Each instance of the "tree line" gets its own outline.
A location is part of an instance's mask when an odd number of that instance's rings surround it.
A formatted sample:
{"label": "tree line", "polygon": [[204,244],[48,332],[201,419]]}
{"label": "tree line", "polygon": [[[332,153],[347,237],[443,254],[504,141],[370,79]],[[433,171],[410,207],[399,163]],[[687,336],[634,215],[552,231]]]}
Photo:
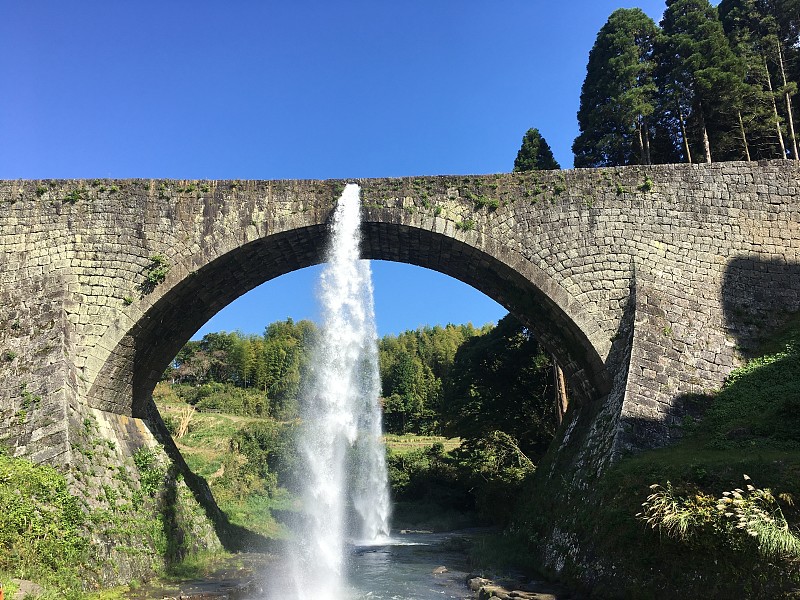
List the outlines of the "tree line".
{"label": "tree line", "polygon": [[[580,132],[572,146],[575,167],[596,167],[641,164],[799,158],[796,103],[800,73],[800,0],[722,0],[716,8],[707,0],[667,0],[663,18],[658,25],[639,8],[615,10],[600,30],[590,53],[577,116]],[[559,169],[546,142],[536,129],[527,131],[513,170]]]}
{"label": "tree line", "polygon": [[[426,327],[381,338],[378,343],[385,430],[389,433],[402,434],[444,435],[476,440],[490,432],[499,431],[512,438],[522,452],[534,460],[542,455],[555,431],[556,417],[553,408],[553,363],[527,329],[511,314],[494,326],[453,325]],[[298,418],[302,385],[318,330],[312,322],[287,320],[269,324],[262,335],[220,332],[207,334],[200,340],[187,342],[165,372],[163,379],[172,383],[179,397],[202,410],[215,409],[241,414],[270,417],[284,421]]]}
{"label": "tree line", "polygon": [[722,0],[717,8],[707,0],[668,0],[660,27],[639,8],[615,10],[601,29],[589,56],[586,78],[582,88],[578,118],[580,133],[573,145],[576,167],[777,158],[799,158],[793,103],[800,79],[800,0]]}

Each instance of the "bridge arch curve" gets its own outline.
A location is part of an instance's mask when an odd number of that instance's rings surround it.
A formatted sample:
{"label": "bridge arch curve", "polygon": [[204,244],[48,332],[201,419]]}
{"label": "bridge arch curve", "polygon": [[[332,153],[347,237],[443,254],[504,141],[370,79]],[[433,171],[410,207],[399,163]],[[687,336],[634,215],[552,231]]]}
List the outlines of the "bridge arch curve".
{"label": "bridge arch curve", "polygon": [[[261,236],[254,226],[243,240],[209,231],[202,253],[175,265],[167,280],[142,299],[148,305],[134,321],[126,315],[110,328],[97,347],[109,349],[86,396],[90,405],[103,410],[145,418],[153,389],[172,358],[193,334],[218,311],[243,294],[275,277],[323,262],[330,210],[311,213],[277,224],[269,234]],[[464,282],[497,301],[529,327],[547,350],[553,353],[563,368],[576,402],[604,396],[611,386],[605,363],[611,345],[597,321],[575,301],[557,281],[515,251],[477,232],[437,231],[407,213],[367,207],[362,224],[362,254],[363,258],[401,262],[431,269]]]}
{"label": "bridge arch curve", "polygon": [[[685,398],[720,386],[741,359],[740,350],[757,347],[763,335],[800,310],[800,206],[797,201],[800,166],[789,160],[771,162],[644,166],[488,175],[362,179],[364,257],[417,264],[457,278],[494,298],[525,322],[565,368],[575,398],[607,397],[607,402],[574,412],[571,423],[585,416],[592,447],[603,441],[597,456],[668,443],[686,413]],[[200,325],[237,296],[271,278],[321,261],[327,222],[344,181],[187,181],[127,180],[0,181],[0,439],[12,437],[17,454],[64,465],[77,458],[69,439],[86,417],[108,418],[127,433],[126,415],[147,416],[150,391],[166,363]],[[140,290],[155,255],[164,256],[172,267],[164,282],[149,290]],[[27,411],[30,392],[47,400],[47,410]]]}

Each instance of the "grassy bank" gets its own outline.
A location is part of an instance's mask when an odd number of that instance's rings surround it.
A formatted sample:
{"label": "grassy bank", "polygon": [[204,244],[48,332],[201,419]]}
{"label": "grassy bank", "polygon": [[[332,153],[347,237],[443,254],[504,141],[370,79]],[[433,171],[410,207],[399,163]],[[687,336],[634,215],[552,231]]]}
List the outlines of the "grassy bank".
{"label": "grassy bank", "polygon": [[[189,422],[184,435],[173,437],[191,469],[207,480],[221,509],[227,514],[232,523],[246,527],[268,537],[282,539],[289,535],[288,524],[301,507],[292,482],[292,470],[298,468],[290,436],[297,424],[293,422],[279,422],[270,417],[241,416],[225,412],[202,410],[193,412],[187,421],[187,405],[181,396],[191,392],[162,382],[154,393],[160,412],[173,431],[180,428],[181,420]],[[456,474],[452,467],[444,467],[445,456],[459,447],[460,441],[439,436],[395,435],[385,435],[390,465],[392,487],[396,499],[393,516],[393,527],[401,529],[450,530],[475,524],[477,517],[466,487],[455,482]],[[204,401],[213,405],[221,404],[211,396]]]}
{"label": "grassy bank", "polygon": [[[154,396],[161,414],[172,433],[178,447],[192,471],[206,479],[220,508],[226,513],[231,523],[244,527],[269,538],[282,539],[288,536],[286,522],[299,508],[298,501],[291,491],[291,475],[297,463],[291,439],[297,423],[293,421],[283,422],[267,416],[250,416],[233,414],[216,409],[194,411],[179,394],[188,391],[162,382],[157,386]],[[211,395],[204,403],[216,406],[215,397]],[[259,394],[248,390],[239,393]],[[180,435],[181,425],[186,425]]]}
{"label": "grassy bank", "polygon": [[[576,582],[593,582],[584,589],[593,597],[658,598],[688,597],[793,598],[791,590],[800,586],[800,510],[800,327],[795,323],[772,341],[744,367],[732,373],[723,389],[712,397],[698,398],[706,407],[701,419],[684,424],[684,438],[673,446],[623,458],[588,489],[566,494],[554,484],[552,489],[532,488],[520,507],[511,539],[525,538],[533,555],[561,554],[568,557],[562,564],[551,564],[550,574]],[[550,548],[543,548],[544,539],[535,533],[551,530],[554,522],[568,525],[549,537]]]}

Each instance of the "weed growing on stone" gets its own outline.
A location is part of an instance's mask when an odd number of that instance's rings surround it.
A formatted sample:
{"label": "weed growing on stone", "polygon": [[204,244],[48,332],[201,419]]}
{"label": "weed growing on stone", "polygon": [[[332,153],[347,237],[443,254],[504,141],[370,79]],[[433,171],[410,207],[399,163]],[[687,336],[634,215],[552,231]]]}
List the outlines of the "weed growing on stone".
{"label": "weed growing on stone", "polygon": [[86,191],[82,188],[78,188],[69,192],[64,198],[63,201],[67,203],[74,204],[81,200],[85,198]]}
{"label": "weed growing on stone", "polygon": [[145,279],[147,284],[153,287],[163,282],[165,279],[171,268],[166,258],[160,254],[155,254],[150,257],[150,263],[146,269]]}
{"label": "weed growing on stone", "polygon": [[470,231],[474,229],[475,225],[475,221],[470,219],[462,221],[456,222],[455,226],[457,230],[462,231]]}
{"label": "weed growing on stone", "polygon": [[486,208],[492,212],[498,209],[500,205],[499,199],[491,198],[486,196],[480,195],[482,196],[472,197],[476,209]]}

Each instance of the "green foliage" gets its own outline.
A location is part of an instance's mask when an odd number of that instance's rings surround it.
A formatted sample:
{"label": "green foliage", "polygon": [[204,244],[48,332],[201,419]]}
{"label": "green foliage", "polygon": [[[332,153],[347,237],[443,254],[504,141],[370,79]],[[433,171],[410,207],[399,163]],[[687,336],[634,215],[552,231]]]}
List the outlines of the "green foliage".
{"label": "green foliage", "polygon": [[293,439],[295,424],[284,424],[266,420],[253,423],[237,431],[230,441],[230,450],[242,454],[247,460],[235,473],[227,471],[225,477],[237,482],[244,477],[252,476],[264,483],[263,491],[269,494],[274,494],[279,482],[286,487],[292,483],[292,475],[300,464]]}
{"label": "green foliage", "polygon": [[551,149],[545,139],[536,128],[532,128],[527,131],[523,137],[522,144],[515,160],[513,172],[522,172],[540,170],[555,170],[560,169],[560,165],[555,159]]}
{"label": "green foliage", "polygon": [[796,333],[794,338],[786,344],[782,350],[753,359],[745,366],[732,372],[722,391],[715,396],[699,425],[697,435],[702,437],[708,447],[718,449],[773,448],[800,449],[800,349]]}
{"label": "green foliage", "polygon": [[20,387],[20,391],[22,399],[22,403],[21,405],[24,410],[28,410],[36,406],[42,399],[40,395],[34,394],[27,389],[27,383],[23,383]]}
{"label": "green foliage", "polygon": [[[262,336],[223,332],[207,334],[200,342],[191,341],[186,344],[164,374],[164,379],[196,386],[208,386],[191,393],[178,390],[184,400],[201,408],[221,410],[235,414],[256,416],[270,414],[287,420],[297,416],[297,396],[301,380],[308,363],[311,348],[317,334],[315,325],[309,321],[295,322],[288,319],[268,326]],[[214,398],[201,403],[204,398]]]}
{"label": "green foliage", "polygon": [[657,135],[652,117],[655,110],[656,85],[653,80],[654,62],[653,49],[658,30],[655,23],[639,8],[615,10],[600,31],[589,55],[586,77],[581,92],[578,120],[581,132],[574,142],[575,167],[588,167],[627,164],[649,164],[654,161],[661,162],[672,157],[651,156],[651,139]]}
{"label": "green foliage", "polygon": [[689,542],[703,536],[711,536],[714,543],[733,551],[746,551],[754,542],[759,552],[765,559],[779,561],[785,560],[800,561],[800,538],[792,532],[771,490],[757,488],[750,483],[750,477],[745,475],[746,489],[738,488],[724,492],[718,499],[702,492],[690,497],[678,497],[669,481],[664,487],[657,484],[651,485],[652,492],[642,504],[643,512],[636,515],[652,528],[680,540]]}
{"label": "green foliage", "polygon": [[744,114],[750,145],[750,152],[753,158],[764,158],[783,157],[793,154],[790,121],[792,117],[787,100],[794,96],[796,101],[797,84],[800,79],[800,50],[797,45],[797,37],[800,30],[800,2],[796,0],[723,0],[718,7],[719,13],[732,47],[742,65],[746,83],[742,93],[741,104],[745,107]]}
{"label": "green foliage", "polygon": [[476,209],[484,208],[488,208],[488,210],[493,212],[499,208],[500,204],[499,200],[486,196],[480,195],[482,196],[475,197],[474,201]]}
{"label": "green foliage", "polygon": [[415,506],[436,506],[440,511],[453,512],[458,514],[475,513],[473,518],[487,523],[504,524],[511,515],[524,480],[535,471],[533,464],[520,451],[513,439],[505,433],[495,431],[446,452],[442,443],[435,443],[430,446],[403,452],[390,451],[388,455],[389,480],[394,498],[401,503],[411,503]]}
{"label": "green foliage", "polygon": [[[719,160],[731,154],[736,157],[741,142],[728,133],[735,130],[735,109],[744,82],[740,63],[731,48],[715,8],[706,0],[668,0],[662,23],[663,35],[658,53],[661,61],[659,75],[662,85],[670,90],[676,103],[684,107],[688,128],[688,141],[693,155],[710,161],[712,156],[706,154],[703,141],[706,136]],[[680,135],[675,131],[674,138]]]}
{"label": "green foliage", "polygon": [[82,188],[77,188],[67,193],[63,200],[63,201],[67,203],[74,204],[83,199],[86,198],[87,191]]}
{"label": "green foliage", "polygon": [[151,288],[163,282],[165,279],[171,268],[167,259],[162,254],[155,254],[150,257],[150,262],[145,271],[145,281]]}
{"label": "green foliage", "polygon": [[162,488],[166,474],[166,470],[160,462],[157,451],[146,447],[141,447],[133,454],[133,461],[139,472],[141,491],[144,495],[153,498]]}
{"label": "green foliage", "polygon": [[[607,565],[613,565],[613,581],[598,582],[598,594],[617,597],[730,597],[781,598],[800,583],[797,537],[800,514],[794,500],[800,487],[800,447],[798,443],[798,399],[800,395],[800,359],[796,351],[800,328],[796,323],[768,346],[768,351],[733,373],[723,389],[713,397],[693,399],[695,403],[708,405],[700,420],[686,425],[684,438],[673,446],[622,458],[579,495],[563,480],[542,478],[547,488],[526,488],[514,522],[514,531],[527,532],[533,554],[540,540],[531,532],[548,531],[554,518],[569,522],[570,533],[596,556],[607,557]],[[748,482],[741,486],[742,473],[758,473],[759,488]],[[574,564],[561,573],[567,577],[585,577]],[[641,527],[642,517],[656,529]],[[538,468],[544,474],[550,470],[546,462]],[[672,482],[648,489],[653,482]]]}
{"label": "green foliage", "polygon": [[14,573],[19,577],[51,582],[65,586],[75,583],[77,576],[75,570],[85,565],[89,558],[89,543],[84,533],[86,518],[78,499],[70,493],[64,476],[51,467],[33,464],[26,460],[11,458],[0,453],[0,566],[0,570]]}
{"label": "green foliage", "polygon": [[384,419],[385,429],[391,433],[406,433],[427,434],[439,432],[440,420],[439,415],[443,388],[450,375],[454,358],[458,349],[467,339],[485,332],[488,328],[476,329],[470,324],[458,326],[452,325],[420,328],[414,331],[408,331],[396,336],[386,336],[379,341],[379,360],[381,373]]}
{"label": "green foliage", "polygon": [[460,221],[456,222],[455,225],[456,229],[460,231],[470,231],[474,229],[475,225],[475,221],[470,219],[466,219],[468,220]]}
{"label": "green foliage", "polygon": [[194,386],[185,384],[174,386],[175,393],[184,401],[202,411],[217,411],[235,415],[252,416],[265,416],[269,414],[269,401],[263,391],[250,388],[241,388],[229,383],[211,382]]}
{"label": "green foliage", "polygon": [[455,356],[451,374],[446,386],[442,408],[446,434],[478,441],[491,431],[501,431],[513,438],[525,454],[535,461],[545,452],[555,432],[555,417],[552,405],[553,395],[551,362],[527,329],[511,315],[506,315],[493,330],[481,336],[472,338],[462,345]]}
{"label": "green foliage", "polygon": [[[196,412],[192,418],[192,426],[187,434],[177,441],[190,469],[207,480],[218,504],[233,523],[273,538],[285,537],[288,533],[274,515],[297,510],[292,492],[297,465],[297,458],[293,438],[296,422],[279,422],[267,416],[257,417],[241,417],[218,413]],[[163,383],[158,386],[156,400],[166,423],[172,421],[177,425],[175,417],[179,408],[180,397],[174,393],[174,389]]]}
{"label": "green foliage", "polygon": [[716,8],[707,0],[668,0],[660,28],[638,8],[616,10],[599,32],[589,56],[585,81],[582,87],[578,120],[581,131],[573,145],[575,167],[676,162],[680,161],[745,160],[793,156],[794,148],[792,102],[796,104],[800,70],[800,51],[797,42],[800,25],[800,2],[796,0],[722,0]]}
{"label": "green foliage", "polygon": [[[234,521],[251,528],[256,517],[263,520],[259,530],[269,535],[284,535],[270,513],[284,493],[292,492],[298,460],[291,439],[295,421],[279,422],[296,417],[296,394],[316,331],[311,323],[287,321],[270,324],[262,337],[223,333],[207,334],[200,342],[188,342],[164,375],[173,384],[160,383],[154,393],[168,428],[176,431],[178,404],[187,403],[197,407],[189,433],[178,441],[190,467],[208,479],[216,498]],[[462,447],[445,452],[443,445],[391,453],[390,465],[395,493],[402,502],[415,502],[454,514],[446,521],[466,526],[465,511],[481,510],[498,523],[508,517],[520,484],[534,469],[526,449],[518,442],[519,426],[527,419],[524,444],[534,447],[530,431],[539,427],[539,420],[530,417],[540,409],[520,409],[529,402],[541,402],[551,413],[549,401],[535,395],[550,388],[532,386],[531,372],[547,368],[550,362],[531,346],[527,331],[507,331],[504,325],[498,335],[483,343],[499,352],[492,356],[494,378],[504,378],[505,406],[494,412],[489,406],[494,400],[487,389],[496,382],[488,375],[476,387],[481,398],[471,397],[474,403],[486,402],[486,422],[470,422],[468,438]],[[470,341],[491,336],[492,326],[477,329],[471,325],[427,327],[380,339],[379,351],[385,427],[391,433],[435,434],[441,430],[445,389],[455,381],[465,382],[473,366],[469,360],[456,361]],[[536,437],[536,443],[550,441],[552,429]],[[460,425],[451,423],[451,435],[459,435]],[[501,368],[505,360],[517,361]],[[519,394],[513,402],[508,394]]]}

